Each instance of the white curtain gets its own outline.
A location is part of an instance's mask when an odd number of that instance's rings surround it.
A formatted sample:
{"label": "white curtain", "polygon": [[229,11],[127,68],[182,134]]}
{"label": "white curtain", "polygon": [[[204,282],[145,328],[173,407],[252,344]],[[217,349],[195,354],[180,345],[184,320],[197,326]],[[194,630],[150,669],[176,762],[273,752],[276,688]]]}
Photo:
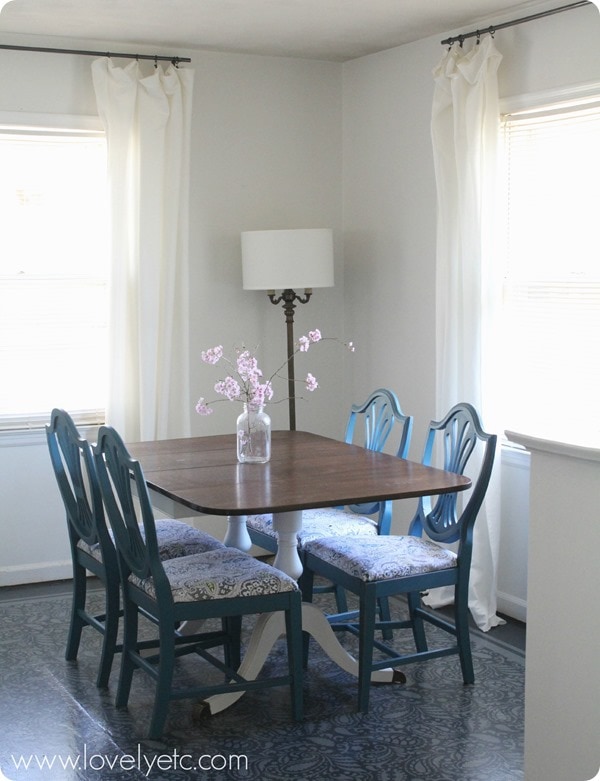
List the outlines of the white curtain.
{"label": "white curtain", "polygon": [[107,421],[117,428],[126,441],[149,440],[189,435],[190,425],[188,306],[188,208],[190,140],[193,70],[155,67],[149,75],[144,75],[138,61],[132,62],[124,68],[116,67],[108,57],[93,61],[92,73],[98,109],[107,134],[112,242],[112,265],[110,319],[110,367]]}
{"label": "white curtain", "polygon": [[[497,73],[501,58],[490,35],[466,52],[455,46],[445,53],[434,72],[435,85],[432,115],[432,136],[437,189],[436,340],[437,411],[440,418],[457,402],[471,402],[480,412],[485,430],[500,434],[492,400],[499,354],[495,346],[495,314],[501,294],[500,264],[494,261],[494,223],[499,115]],[[477,625],[485,631],[501,622],[496,615],[496,575],[500,526],[499,480],[500,466],[498,456],[486,499],[475,526],[469,600],[470,610]],[[438,606],[452,601],[451,589],[440,589],[430,595],[428,603]]]}

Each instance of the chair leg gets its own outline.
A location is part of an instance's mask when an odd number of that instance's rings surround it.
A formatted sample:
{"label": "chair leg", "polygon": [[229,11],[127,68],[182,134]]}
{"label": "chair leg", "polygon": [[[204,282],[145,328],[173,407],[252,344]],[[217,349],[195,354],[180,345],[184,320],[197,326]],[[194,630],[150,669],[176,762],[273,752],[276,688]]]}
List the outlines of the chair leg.
{"label": "chair leg", "polygon": [[361,596],[360,601],[359,643],[359,655],[358,664],[359,668],[358,679],[358,710],[362,713],[368,713],[369,705],[370,681],[372,669],[373,647],[377,609],[377,601],[374,590]]}
{"label": "chair leg", "polygon": [[241,616],[222,618],[222,630],[227,633],[228,638],[224,646],[224,660],[226,665],[232,670],[236,670],[240,667],[241,661],[241,634],[242,620]]}
{"label": "chair leg", "polygon": [[[389,599],[386,597],[381,597],[378,601],[379,616],[381,621],[391,621],[391,616],[389,604]],[[388,627],[382,628],[382,636],[384,640],[393,640],[393,630]]]}
{"label": "chair leg", "polygon": [[[306,567],[306,561],[303,562],[304,567],[303,572],[298,580],[298,584],[302,593],[302,601],[309,603],[313,603],[314,572],[310,569]],[[310,636],[309,632],[302,632],[302,664],[304,669],[308,669],[308,663]]]}
{"label": "chair leg", "polygon": [[303,571],[298,580],[298,585],[302,594],[302,600],[306,602],[313,602],[314,572],[306,567],[306,561],[303,559]]}
{"label": "chair leg", "polygon": [[308,634],[301,631],[302,620],[301,607],[301,600],[293,596],[289,610],[286,611],[285,616],[287,639],[287,648],[289,671],[291,678],[292,717],[296,721],[303,721],[303,635]]}
{"label": "chair leg", "polygon": [[421,607],[421,598],[419,592],[412,592],[407,594],[407,598],[410,618],[416,650],[421,653],[428,650],[427,640],[426,638],[423,620],[416,611]]}
{"label": "chair leg", "polygon": [[124,633],[122,654],[120,674],[115,702],[116,708],[123,708],[127,707],[135,664],[133,660],[133,656],[137,651],[138,620],[139,616],[137,607],[131,603],[124,597]]}
{"label": "chair leg", "polygon": [[465,684],[474,684],[474,672],[471,649],[470,638],[468,605],[466,588],[463,598],[461,598],[460,590],[458,586],[455,591],[455,619],[456,633],[463,680]]}
{"label": "chair leg", "polygon": [[86,569],[79,564],[75,562],[73,573],[73,592],[71,610],[71,616],[65,654],[65,660],[70,661],[76,660],[81,639],[82,631],[86,623],[81,614],[85,609],[87,586]]}
{"label": "chair leg", "polygon": [[159,634],[160,645],[158,667],[158,675],[156,687],[154,704],[148,736],[152,740],[158,740],[162,735],[167,717],[175,663],[175,651],[174,634],[170,631],[163,628],[169,625],[167,621],[160,627]]}
{"label": "chair leg", "polygon": [[346,613],[348,609],[346,593],[344,588],[338,585],[335,585],[334,588],[337,612],[340,613]]}
{"label": "chair leg", "polygon": [[100,665],[97,678],[96,684],[98,688],[107,688],[114,658],[116,645],[119,621],[120,595],[118,580],[116,583],[107,582],[105,585],[106,592],[105,599],[105,614],[104,631]]}

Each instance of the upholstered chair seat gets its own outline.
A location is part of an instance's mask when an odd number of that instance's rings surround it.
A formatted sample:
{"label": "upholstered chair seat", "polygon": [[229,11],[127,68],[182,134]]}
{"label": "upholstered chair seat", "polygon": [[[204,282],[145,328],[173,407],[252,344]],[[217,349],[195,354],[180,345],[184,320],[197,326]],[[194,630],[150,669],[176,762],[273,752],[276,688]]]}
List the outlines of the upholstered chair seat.
{"label": "upholstered chair seat", "polygon": [[[159,559],[165,560],[202,553],[206,551],[225,548],[224,544],[211,535],[195,528],[184,522],[172,519],[158,519],[155,523],[158,545]],[[90,544],[80,539],[77,546],[99,561],[102,561],[102,551],[99,543]],[[144,538],[144,529],[140,526],[140,533]],[[113,538],[112,531],[108,531],[111,537]]]}
{"label": "upholstered chair seat", "polygon": [[[347,536],[378,535],[378,525],[376,520],[368,516],[358,514],[350,510],[332,507],[312,510],[304,510],[302,517],[302,528],[298,534],[298,545],[301,551],[305,548],[306,543],[324,536]],[[273,514],[262,514],[252,516],[253,529],[273,538],[273,541],[277,539],[276,533],[273,527]]]}
{"label": "upholstered chair seat", "polygon": [[342,540],[338,537],[322,538],[309,542],[306,546],[305,550],[353,577],[365,582],[400,578],[448,569],[457,566],[457,555],[451,550],[443,547],[428,539],[408,535],[406,536],[370,537],[366,539],[348,538]]}
{"label": "upholstered chair seat", "polygon": [[[297,584],[291,577],[271,566],[233,548],[225,548],[174,559],[163,561],[163,569],[168,581],[174,602],[186,602],[204,600],[237,598],[247,596],[256,596],[297,590]],[[141,589],[152,598],[156,598],[156,590],[152,576],[142,579],[132,574],[130,578],[131,583]]]}

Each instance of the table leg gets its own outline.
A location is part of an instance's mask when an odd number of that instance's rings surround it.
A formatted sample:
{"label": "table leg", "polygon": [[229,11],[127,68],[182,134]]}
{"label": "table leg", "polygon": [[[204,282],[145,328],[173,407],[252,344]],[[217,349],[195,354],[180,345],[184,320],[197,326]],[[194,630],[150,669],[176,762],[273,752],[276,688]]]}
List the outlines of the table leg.
{"label": "table leg", "polygon": [[[248,645],[244,658],[238,671],[241,676],[248,680],[254,680],[258,675],[278,638],[285,633],[285,620],[282,612],[259,615]],[[323,612],[315,605],[305,602],[302,606],[302,618],[303,630],[308,632],[319,644],[331,659],[341,668],[351,674],[358,676],[358,661],[341,646]],[[204,700],[202,704],[213,715],[229,707],[242,697],[245,692],[241,691],[214,695]],[[392,683],[394,679],[394,669],[386,668],[372,673],[370,681],[380,683]]]}
{"label": "table leg", "polygon": [[245,552],[251,548],[252,544],[246,525],[247,515],[239,516],[228,516],[228,525],[226,534],[224,540],[224,544],[229,547],[234,547]]}
{"label": "table leg", "polygon": [[303,567],[298,551],[297,534],[302,529],[302,510],[289,512],[273,514],[273,527],[277,534],[277,551],[274,562],[274,566],[296,580],[302,575]]}
{"label": "table leg", "polygon": [[[253,631],[241,665],[237,672],[244,678],[252,681],[257,677],[278,638],[286,632],[283,612],[260,615]],[[324,613],[314,604],[303,602],[302,607],[302,629],[311,635],[331,659],[343,670],[358,677],[358,662],[339,642]],[[302,528],[302,511],[273,514],[273,525],[278,535],[278,551],[273,565],[295,579],[299,578],[302,572],[302,563],[297,551],[297,532]],[[215,714],[227,708],[243,696],[244,691],[213,695],[202,702],[203,706],[208,708],[211,714]],[[394,669],[386,668],[372,673],[370,681],[380,683],[392,683],[394,679]],[[240,516],[245,526],[246,516]],[[230,526],[233,518],[229,517]]]}

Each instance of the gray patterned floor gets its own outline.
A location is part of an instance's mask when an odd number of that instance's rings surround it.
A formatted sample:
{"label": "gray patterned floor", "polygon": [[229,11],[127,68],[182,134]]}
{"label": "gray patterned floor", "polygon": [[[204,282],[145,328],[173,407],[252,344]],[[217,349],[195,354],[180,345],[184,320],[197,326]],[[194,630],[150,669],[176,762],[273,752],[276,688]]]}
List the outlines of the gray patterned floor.
{"label": "gray patterned floor", "polygon": [[[370,714],[356,714],[356,680],[338,669],[314,646],[305,680],[305,721],[300,725],[290,720],[288,692],[285,688],[252,693],[221,714],[199,718],[192,702],[172,703],[164,741],[151,743],[144,738],[153,693],[149,680],[137,672],[128,711],[116,711],[113,701],[118,669],[114,671],[108,692],[94,688],[99,636],[86,630],[77,663],[66,663],[63,656],[70,599],[61,589],[40,594],[0,596],[0,779],[47,781],[121,781],[146,778],[173,781],[187,779],[245,779],[275,781],[515,781],[523,778],[524,653],[501,639],[502,634],[472,632],[476,685],[463,686],[457,656],[405,667],[407,684],[372,687]],[[282,644],[267,665],[273,670],[286,664]],[[195,675],[198,662],[185,658],[181,673]],[[14,767],[22,756],[21,769]]]}

